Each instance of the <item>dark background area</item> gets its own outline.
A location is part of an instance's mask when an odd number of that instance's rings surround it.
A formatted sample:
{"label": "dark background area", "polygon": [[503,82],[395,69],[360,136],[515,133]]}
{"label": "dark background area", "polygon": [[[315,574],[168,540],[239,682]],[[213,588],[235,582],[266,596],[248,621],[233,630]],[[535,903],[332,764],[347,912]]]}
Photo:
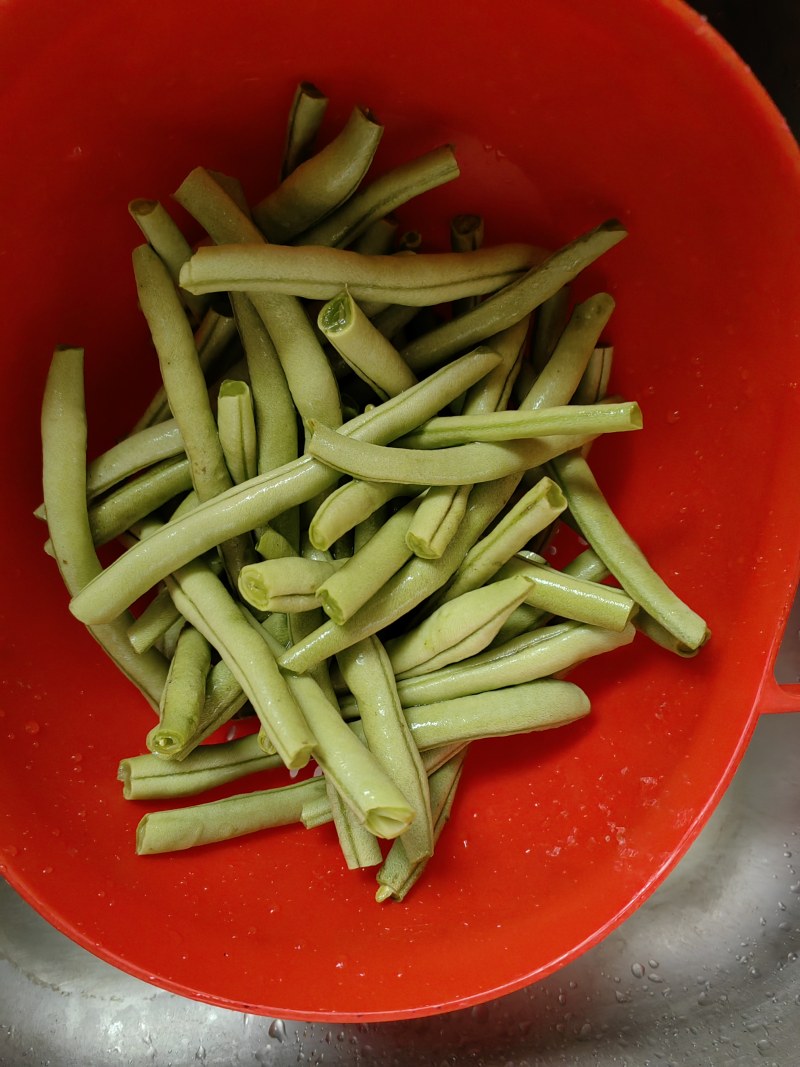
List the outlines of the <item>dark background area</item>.
{"label": "dark background area", "polygon": [[767,90],[796,133],[800,132],[800,0],[698,0],[692,4],[729,42],[745,61]]}

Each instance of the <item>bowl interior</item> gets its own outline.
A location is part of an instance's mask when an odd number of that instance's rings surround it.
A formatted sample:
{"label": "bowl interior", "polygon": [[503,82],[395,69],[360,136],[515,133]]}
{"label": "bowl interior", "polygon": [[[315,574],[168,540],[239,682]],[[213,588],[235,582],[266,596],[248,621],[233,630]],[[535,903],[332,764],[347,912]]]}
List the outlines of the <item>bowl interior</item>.
{"label": "bowl interior", "polygon": [[[751,729],[760,679],[775,650],[797,575],[800,500],[787,490],[797,472],[799,302],[792,266],[798,245],[798,164],[795,144],[758,85],[705,23],[676,2],[532,0],[529,4],[384,3],[353,0],[335,14],[318,0],[297,7],[231,0],[222,18],[212,5],[83,4],[78,11],[32,0],[4,5],[0,41],[6,174],[6,388],[3,402],[6,592],[1,606],[0,861],[8,877],[54,924],[111,962],[180,993],[252,1011],[306,1018],[390,1018],[445,1010],[489,998],[547,973],[617,924],[656,884],[691,840],[728,779]],[[463,177],[401,211],[432,248],[444,247],[449,215],[467,210],[485,214],[488,241],[527,240],[556,246],[611,215],[623,219],[631,235],[581,278],[576,297],[605,288],[618,302],[607,334],[617,350],[613,389],[643,406],[645,432],[599,444],[592,461],[613,505],[660,572],[711,624],[715,638],[694,662],[680,661],[642,641],[575,672],[594,702],[591,719],[559,732],[473,746],[454,812],[426,881],[403,906],[374,904],[372,875],[344,871],[331,829],[277,831],[173,856],[139,859],[133,854],[133,829],[147,805],[123,802],[115,777],[119,758],[141,751],[153,716],[73,619],[32,511],[39,500],[38,406],[50,352],[57,342],[85,345],[91,450],[96,453],[125,431],[152,394],[157,369],[136,304],[129,256],[139,236],[125,209],[133,197],[168,197],[197,164],[238,175],[253,199],[273,186],[293,86],[311,78],[332,97],[325,132],[333,134],[356,102],[369,105],[387,126],[375,172],[447,141],[455,145]]]}

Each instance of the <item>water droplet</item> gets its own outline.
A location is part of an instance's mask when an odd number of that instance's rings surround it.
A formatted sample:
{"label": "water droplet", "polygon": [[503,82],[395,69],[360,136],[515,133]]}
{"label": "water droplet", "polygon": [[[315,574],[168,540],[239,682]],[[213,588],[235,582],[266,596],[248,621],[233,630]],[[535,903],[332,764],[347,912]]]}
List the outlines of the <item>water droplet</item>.
{"label": "water droplet", "polygon": [[680,412],[676,410],[675,411],[669,412],[666,417],[669,424],[673,424],[677,423],[680,419]]}
{"label": "water droplet", "polygon": [[619,990],[615,990],[615,998],[618,1003],[625,1003],[630,1002],[631,998],[630,994],[623,992]]}
{"label": "water droplet", "polygon": [[286,1030],[285,1023],[280,1019],[274,1019],[268,1029],[269,1036],[282,1043],[286,1037]]}
{"label": "water droplet", "polygon": [[38,734],[40,730],[40,726],[38,722],[34,720],[30,720],[25,723],[24,728],[27,733],[33,735]]}
{"label": "water droplet", "polygon": [[52,866],[45,866],[42,870],[42,874],[47,875],[51,874],[53,870]]}
{"label": "water droplet", "polygon": [[651,982],[660,984],[665,980],[659,975],[652,973],[648,975],[648,978]]}
{"label": "water droplet", "polygon": [[639,979],[643,978],[645,974],[645,968],[639,963],[637,962],[631,965],[631,971],[634,976]]}
{"label": "water droplet", "polygon": [[710,1000],[708,992],[704,990],[697,998],[697,1004],[700,1006],[706,1006]]}
{"label": "water droplet", "polygon": [[800,882],[791,884],[789,888],[791,892],[796,894],[800,894]]}
{"label": "water droplet", "polygon": [[578,1036],[579,1040],[586,1041],[592,1038],[592,1028],[590,1023],[586,1022],[581,1026]]}
{"label": "water droplet", "polygon": [[659,966],[659,962],[655,960],[651,959],[648,962],[649,967],[652,969],[657,969]]}
{"label": "water droplet", "polygon": [[204,1046],[201,1043],[195,1053],[195,1060],[202,1062],[206,1062],[207,1056],[207,1052]]}

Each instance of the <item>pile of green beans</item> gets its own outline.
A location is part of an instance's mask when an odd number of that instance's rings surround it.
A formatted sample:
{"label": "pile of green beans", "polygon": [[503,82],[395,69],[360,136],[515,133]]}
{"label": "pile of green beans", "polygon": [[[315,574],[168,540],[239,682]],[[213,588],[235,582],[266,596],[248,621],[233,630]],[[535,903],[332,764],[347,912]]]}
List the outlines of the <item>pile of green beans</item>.
{"label": "pile of green beans", "polygon": [[[549,254],[532,242],[484,247],[485,222],[479,215],[453,218],[450,251],[425,252],[425,233],[401,228],[394,213],[413,197],[458,176],[454,151],[447,145],[368,180],[384,127],[362,107],[317,151],[328,99],[314,85],[302,82],[293,99],[276,183],[252,205],[237,180],[198,167],[174,194],[207,236],[194,249],[161,202],[140,198],[128,206],[146,241],[132,253],[139,305],[149,327],[163,385],[126,437],[87,463],[82,349],[59,346],[53,355],[42,406],[43,482],[47,546],[72,597],[70,608],[158,713],[143,739],[146,752],[122,759],[118,773],[129,801],[179,800],[226,786],[224,797],[144,813],[136,832],[136,851],[142,855],[185,849],[297,822],[309,829],[332,823],[348,868],[376,867],[376,900],[403,899],[427,866],[455,800],[468,748],[478,739],[566,726],[589,713],[589,697],[563,675],[578,663],[629,644],[639,634],[682,656],[694,655],[710,636],[705,622],[669,589],[610,509],[586,457],[599,434],[641,430],[639,405],[607,394],[612,348],[603,338],[615,301],[603,292],[572,306],[570,282],[627,235],[616,219],[602,223]],[[539,553],[563,520],[578,528],[589,547],[560,570]],[[226,787],[258,772],[279,776],[274,785],[239,794]],[[117,539],[125,551],[103,569],[96,547]]]}

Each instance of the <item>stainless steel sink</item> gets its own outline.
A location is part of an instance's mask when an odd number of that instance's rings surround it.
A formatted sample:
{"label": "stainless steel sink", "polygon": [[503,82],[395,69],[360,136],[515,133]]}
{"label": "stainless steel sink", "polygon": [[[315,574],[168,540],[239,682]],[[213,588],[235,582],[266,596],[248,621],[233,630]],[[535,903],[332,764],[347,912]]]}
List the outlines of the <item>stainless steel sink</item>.
{"label": "stainless steel sink", "polygon": [[[341,1064],[512,1067],[561,1064],[630,1067],[733,1064],[796,1065],[800,1056],[800,716],[770,716],[761,720],[739,771],[712,818],[681,864],[642,908],[606,940],[550,978],[491,1003],[442,1017],[398,1023],[331,1027],[264,1018],[222,1010],[172,995],[131,977],[98,960],[51,927],[0,878],[0,1065],[105,1067],[111,1065]],[[697,3],[746,56],[795,126],[800,119],[800,88],[786,49],[800,30],[797,0],[773,1],[769,11],[743,12],[741,3]],[[776,672],[780,681],[800,681],[800,599],[788,625]]]}

